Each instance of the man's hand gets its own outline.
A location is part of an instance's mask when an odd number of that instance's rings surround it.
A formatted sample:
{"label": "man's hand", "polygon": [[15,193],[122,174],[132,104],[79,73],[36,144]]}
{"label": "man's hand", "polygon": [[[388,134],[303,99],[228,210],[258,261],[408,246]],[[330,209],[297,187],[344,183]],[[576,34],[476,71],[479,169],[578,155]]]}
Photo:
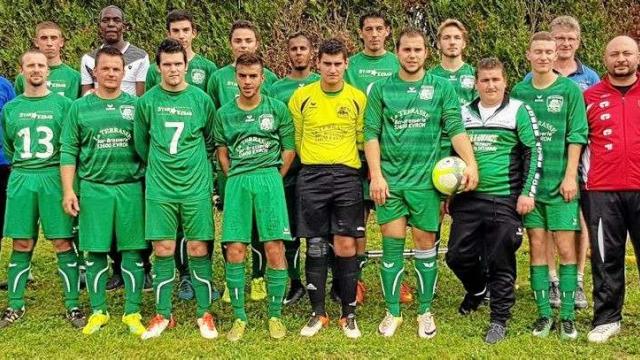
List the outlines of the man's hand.
{"label": "man's hand", "polygon": [[560,189],[560,193],[563,197],[566,202],[570,202],[576,198],[578,189],[577,179],[574,177],[569,177],[565,176],[561,184]]}
{"label": "man's hand", "polygon": [[370,185],[370,196],[374,203],[378,205],[383,205],[386,201],[390,194],[388,186],[386,181],[383,176],[375,176],[377,177],[372,177]]}
{"label": "man's hand", "polygon": [[62,205],[65,212],[66,213],[74,217],[76,217],[80,211],[78,199],[75,193],[76,192],[70,191],[72,192],[65,192],[63,196],[63,201]]}
{"label": "man's hand", "polygon": [[461,183],[461,187],[463,187],[463,191],[467,192],[475,190],[478,184],[478,170],[476,164],[467,164],[467,165],[463,174],[463,178]]}
{"label": "man's hand", "polygon": [[517,202],[516,210],[519,215],[525,215],[534,210],[535,204],[534,198],[523,195],[519,195]]}

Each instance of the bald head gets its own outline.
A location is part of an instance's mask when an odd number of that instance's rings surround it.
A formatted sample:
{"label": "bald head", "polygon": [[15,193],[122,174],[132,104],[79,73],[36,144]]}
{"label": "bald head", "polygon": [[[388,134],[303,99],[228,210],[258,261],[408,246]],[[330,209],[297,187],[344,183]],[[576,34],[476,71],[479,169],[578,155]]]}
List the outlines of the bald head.
{"label": "bald head", "polygon": [[634,82],[636,78],[636,73],[638,69],[639,57],[639,50],[637,42],[633,39],[627,36],[617,36],[608,43],[606,47],[604,59],[607,69],[609,78],[613,82],[627,83],[628,81]]}

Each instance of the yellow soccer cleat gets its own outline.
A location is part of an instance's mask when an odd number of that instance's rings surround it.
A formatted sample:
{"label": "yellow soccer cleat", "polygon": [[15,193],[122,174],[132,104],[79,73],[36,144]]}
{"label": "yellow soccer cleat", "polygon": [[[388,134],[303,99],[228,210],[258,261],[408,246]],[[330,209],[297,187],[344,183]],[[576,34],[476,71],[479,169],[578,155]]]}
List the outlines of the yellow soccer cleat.
{"label": "yellow soccer cleat", "polygon": [[82,329],[82,333],[86,335],[90,335],[100,330],[103,326],[107,324],[110,318],[109,313],[102,313],[102,311],[96,311],[90,316],[86,326]]}
{"label": "yellow soccer cleat", "polygon": [[239,340],[243,337],[245,330],[246,326],[246,322],[239,319],[236,319],[231,329],[227,334],[227,339],[230,341],[234,342]]}
{"label": "yellow soccer cleat", "polygon": [[277,339],[281,339],[285,337],[287,331],[286,327],[280,318],[273,317],[269,319],[268,328],[269,326],[269,333],[271,337],[272,338]]}
{"label": "yellow soccer cleat", "polygon": [[130,333],[137,336],[141,336],[146,330],[145,326],[142,324],[141,317],[140,313],[133,313],[122,316],[122,322],[127,325]]}

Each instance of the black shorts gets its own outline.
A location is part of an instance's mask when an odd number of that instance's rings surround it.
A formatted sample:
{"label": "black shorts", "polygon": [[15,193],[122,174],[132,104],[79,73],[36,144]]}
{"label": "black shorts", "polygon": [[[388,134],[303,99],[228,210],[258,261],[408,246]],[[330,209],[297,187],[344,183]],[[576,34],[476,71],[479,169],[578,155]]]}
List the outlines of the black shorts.
{"label": "black shorts", "polygon": [[358,170],[342,165],[304,165],[299,173],[296,185],[296,223],[297,231],[296,236],[305,238],[335,235],[349,236],[357,238],[364,237],[364,213],[362,187],[362,182]]}

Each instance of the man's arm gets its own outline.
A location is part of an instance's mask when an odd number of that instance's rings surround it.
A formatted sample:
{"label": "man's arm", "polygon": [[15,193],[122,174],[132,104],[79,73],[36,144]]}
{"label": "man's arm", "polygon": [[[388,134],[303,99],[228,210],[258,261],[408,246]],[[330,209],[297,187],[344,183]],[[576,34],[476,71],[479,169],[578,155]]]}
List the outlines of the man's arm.
{"label": "man's arm", "polygon": [[576,197],[578,192],[577,173],[578,166],[583,145],[587,143],[588,131],[588,125],[583,94],[577,85],[573,85],[570,89],[568,96],[568,119],[566,141],[568,145],[567,152],[567,162],[565,171],[565,175],[560,187],[560,193],[566,202],[570,202]]}
{"label": "man's arm", "polygon": [[369,172],[371,180],[370,189],[370,197],[377,205],[383,205],[390,194],[388,185],[382,173],[381,166],[381,160],[379,138],[382,132],[383,112],[383,104],[381,87],[378,83],[374,83],[369,92],[369,98],[365,107],[364,126],[363,134],[365,143],[364,148],[365,155],[369,168]]}
{"label": "man's arm", "polygon": [[277,115],[280,120],[279,134],[282,151],[282,165],[280,168],[280,174],[284,177],[289,170],[296,156],[295,149],[295,132],[292,119],[288,109],[283,103],[277,102],[278,106],[277,111]]}
{"label": "man's arm", "polygon": [[144,107],[139,101],[135,112],[133,132],[134,147],[136,151],[142,162],[146,164],[148,160],[149,144],[150,137],[149,132],[150,129],[148,120],[144,110]]}
{"label": "man's arm", "polygon": [[230,162],[228,148],[225,146],[219,146],[216,151],[218,158],[219,163],[224,174],[226,175],[227,177],[230,166]]}
{"label": "man's arm", "polygon": [[148,71],[149,71],[150,64],[148,55],[145,55],[144,59],[138,68],[136,72],[135,78],[136,82],[135,84],[136,96],[140,97],[144,94],[145,90],[145,83]]}
{"label": "man's arm", "polygon": [[76,217],[80,211],[79,202],[73,186],[74,181],[76,173],[76,165],[61,165],[60,172],[61,170],[61,179],[63,190],[63,200],[62,205],[65,212],[70,215]]}
{"label": "man's arm", "polygon": [[516,115],[516,123],[519,140],[523,147],[524,151],[523,156],[524,160],[523,169],[523,186],[517,201],[516,209],[519,215],[524,215],[530,212],[534,209],[535,204],[534,200],[538,183],[540,179],[543,158],[542,147],[539,131],[537,129],[537,119],[532,109],[524,103],[519,109]]}
{"label": "man's arm", "polygon": [[582,148],[582,145],[578,144],[568,144],[568,152],[567,161],[564,178],[560,187],[560,193],[566,202],[572,201],[577,195],[578,190],[577,175],[578,166]]}
{"label": "man's arm", "polygon": [[282,159],[283,163],[279,171],[282,177],[286,176],[295,158],[296,154],[294,150],[283,150],[282,153]]}

